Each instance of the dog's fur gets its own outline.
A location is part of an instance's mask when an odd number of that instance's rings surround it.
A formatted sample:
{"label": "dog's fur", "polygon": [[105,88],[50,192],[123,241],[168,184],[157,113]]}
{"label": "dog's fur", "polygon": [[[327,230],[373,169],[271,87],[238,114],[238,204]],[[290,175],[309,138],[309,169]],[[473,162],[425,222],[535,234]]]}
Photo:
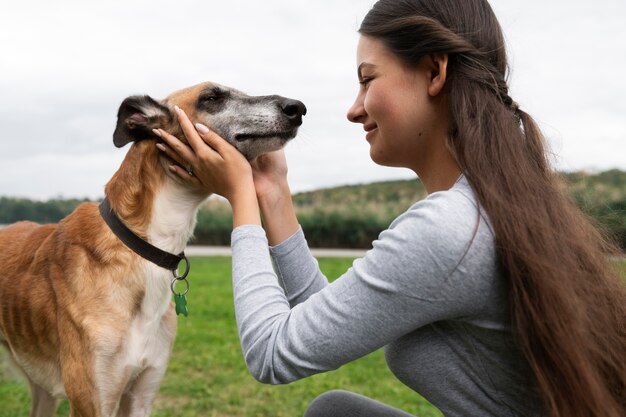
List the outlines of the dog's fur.
{"label": "dog's fur", "polygon": [[[27,378],[32,392],[32,417],[53,416],[59,398],[69,398],[72,417],[147,416],[166,370],[176,331],[176,318],[171,301],[170,285],[172,273],[141,258],[123,244],[104,223],[95,203],[85,203],[58,224],[40,225],[30,222],[20,222],[0,230],[0,344],[8,349],[10,359]],[[153,128],[162,128],[183,139],[173,108],[176,104],[185,111],[192,121],[204,123],[233,144],[250,160],[267,151],[279,149],[295,135],[306,109],[302,103],[277,96],[251,97],[233,89],[211,83],[204,83],[174,93],[160,102],[143,95],[125,99],[119,110],[114,142],[118,148],[134,141],[119,169],[104,188],[112,207],[131,230],[160,249],[175,253],[182,252],[194,229],[198,207],[208,194],[179,179],[167,167],[174,162],[156,149]]]}

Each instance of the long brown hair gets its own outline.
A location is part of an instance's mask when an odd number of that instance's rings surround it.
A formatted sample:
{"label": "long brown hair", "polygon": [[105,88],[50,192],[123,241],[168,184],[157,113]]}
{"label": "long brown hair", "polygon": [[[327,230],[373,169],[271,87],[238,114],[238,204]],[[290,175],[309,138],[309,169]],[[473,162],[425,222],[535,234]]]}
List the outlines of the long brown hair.
{"label": "long brown hair", "polygon": [[381,0],[376,3],[365,18],[359,30],[361,34],[379,39],[408,65],[416,65],[424,55],[446,53],[449,57],[446,89],[451,121],[448,146],[489,216],[495,231],[496,248],[502,267],[510,283],[511,320],[517,341],[532,370],[547,413],[553,417],[622,417],[626,415],[626,289],[608,255],[617,251],[567,196],[560,176],[551,168],[543,137],[535,122],[509,96],[507,84],[508,67],[502,30],[487,0]]}

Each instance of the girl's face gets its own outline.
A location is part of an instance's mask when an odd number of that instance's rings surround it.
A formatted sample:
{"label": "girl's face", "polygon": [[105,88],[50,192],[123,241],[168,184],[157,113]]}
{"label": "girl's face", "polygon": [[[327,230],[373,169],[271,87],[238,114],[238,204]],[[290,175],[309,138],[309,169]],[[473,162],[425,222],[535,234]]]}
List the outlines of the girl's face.
{"label": "girl's face", "polygon": [[358,78],[361,85],[355,101],[347,115],[350,121],[363,124],[367,140],[370,145],[370,155],[373,161],[380,165],[411,168],[417,173],[423,161],[433,156],[434,136],[447,135],[447,127],[441,116],[440,100],[435,100],[432,94],[433,77],[437,75],[431,60],[423,59],[421,64],[412,68],[403,63],[398,57],[387,49],[381,41],[367,36],[361,36],[357,51]]}

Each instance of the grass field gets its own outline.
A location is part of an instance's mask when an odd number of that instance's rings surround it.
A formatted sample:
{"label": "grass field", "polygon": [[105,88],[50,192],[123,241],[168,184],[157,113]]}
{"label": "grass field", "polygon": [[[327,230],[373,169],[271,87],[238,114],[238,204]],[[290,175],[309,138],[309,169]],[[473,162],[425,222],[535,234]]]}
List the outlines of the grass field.
{"label": "grass field", "polygon": [[[245,368],[237,335],[232,301],[230,257],[192,258],[191,290],[188,296],[190,316],[179,318],[178,334],[172,357],[152,414],[156,417],[250,417],[259,416],[294,417],[302,415],[308,403],[316,396],[330,389],[342,388],[367,395],[421,417],[442,416],[437,410],[397,380],[387,368],[381,351],[375,352],[336,371],[318,375],[285,386],[270,386],[257,383]],[[0,360],[0,417],[21,417],[29,415],[30,397],[27,386],[6,369],[5,361]],[[337,277],[351,265],[351,259],[320,259],[320,267],[330,279]],[[57,416],[68,416],[70,410],[65,400],[58,409]]]}
{"label": "grass field", "polygon": [[[237,335],[232,302],[230,257],[192,258],[191,290],[188,294],[190,317],[179,319],[178,333],[173,354],[152,415],[156,417],[271,417],[292,417],[301,416],[306,406],[314,397],[330,389],[342,388],[367,395],[421,417],[442,416],[433,406],[395,379],[387,368],[381,350],[334,371],[283,386],[269,386],[258,383],[248,374],[243,361]],[[30,398],[27,386],[7,369],[0,350],[0,417],[21,417],[29,415]],[[351,259],[320,259],[320,267],[330,279],[337,277],[351,265]],[[69,415],[68,403],[63,401],[57,413],[59,417]],[[626,279],[626,262],[619,262],[621,273]]]}

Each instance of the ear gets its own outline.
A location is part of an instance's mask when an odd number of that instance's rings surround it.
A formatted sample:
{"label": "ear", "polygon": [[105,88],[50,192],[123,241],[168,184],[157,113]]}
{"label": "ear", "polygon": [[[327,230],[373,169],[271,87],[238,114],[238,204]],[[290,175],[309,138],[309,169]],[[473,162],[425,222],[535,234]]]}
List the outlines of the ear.
{"label": "ear", "polygon": [[426,57],[425,56],[430,72],[430,77],[428,89],[428,92],[430,96],[434,97],[441,93],[445,85],[447,77],[448,54],[432,54]]}
{"label": "ear", "polygon": [[167,126],[173,118],[172,114],[168,108],[157,101],[146,95],[147,96],[132,96],[125,99],[119,107],[117,125],[113,135],[113,141],[116,147],[120,148],[131,142],[147,139],[153,139],[158,137],[151,130],[155,128],[163,128]]}

